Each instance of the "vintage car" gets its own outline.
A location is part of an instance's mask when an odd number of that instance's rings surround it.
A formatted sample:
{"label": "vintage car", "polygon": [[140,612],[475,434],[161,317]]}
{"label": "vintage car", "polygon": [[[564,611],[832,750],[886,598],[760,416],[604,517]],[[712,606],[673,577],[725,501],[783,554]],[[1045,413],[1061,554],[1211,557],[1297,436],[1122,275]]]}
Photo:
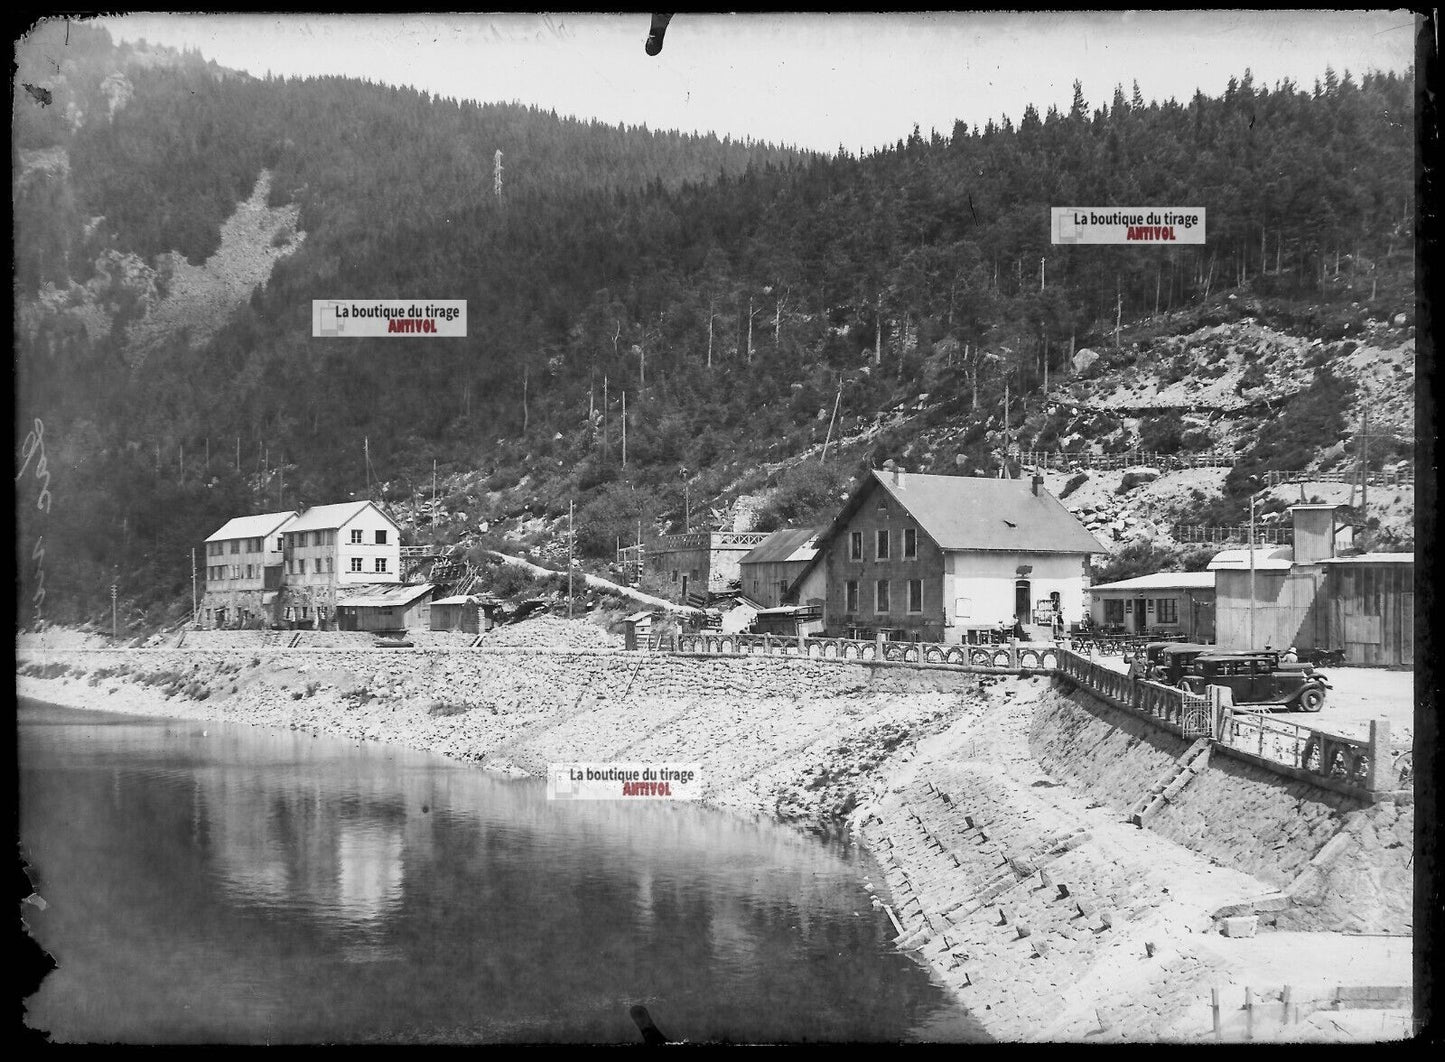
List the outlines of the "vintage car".
{"label": "vintage car", "polygon": [[1182,679],[1182,687],[1202,696],[1210,685],[1228,687],[1235,705],[1258,705],[1317,713],[1324,707],[1330,685],[1326,677],[1319,673],[1280,665],[1276,653],[1226,652],[1196,655]]}
{"label": "vintage car", "polygon": [[1184,670],[1191,661],[1200,654],[1212,651],[1218,651],[1218,647],[1206,644],[1175,641],[1150,642],[1131,661],[1129,675],[1131,679],[1144,679],[1172,686],[1178,685]]}

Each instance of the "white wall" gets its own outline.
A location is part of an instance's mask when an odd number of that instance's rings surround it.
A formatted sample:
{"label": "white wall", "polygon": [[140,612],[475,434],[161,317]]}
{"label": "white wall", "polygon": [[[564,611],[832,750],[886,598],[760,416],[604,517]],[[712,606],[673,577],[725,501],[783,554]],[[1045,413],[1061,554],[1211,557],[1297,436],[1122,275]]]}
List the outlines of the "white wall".
{"label": "white wall", "polygon": [[[1015,583],[1023,577],[1030,581],[1030,610],[1040,600],[1058,591],[1065,623],[1080,622],[1087,611],[1084,588],[1084,554],[1037,554],[970,551],[951,551],[946,554],[944,590],[949,626],[956,627],[995,625],[1001,621],[1011,624],[1015,613]],[[957,609],[958,598],[968,599],[968,615],[959,615]],[[1032,565],[1032,572],[1020,577],[1016,571],[1020,565]]]}
{"label": "white wall", "polygon": [[[398,528],[374,507],[366,507],[337,531],[336,543],[338,581],[342,584],[373,583],[401,583],[400,536]],[[352,557],[362,557],[362,571],[353,573],[350,569]],[[375,571],[376,558],[385,558],[387,570],[384,574]],[[386,544],[376,545],[376,534],[378,530],[386,532]],[[352,544],[351,539],[354,529],[362,532],[360,544]]]}

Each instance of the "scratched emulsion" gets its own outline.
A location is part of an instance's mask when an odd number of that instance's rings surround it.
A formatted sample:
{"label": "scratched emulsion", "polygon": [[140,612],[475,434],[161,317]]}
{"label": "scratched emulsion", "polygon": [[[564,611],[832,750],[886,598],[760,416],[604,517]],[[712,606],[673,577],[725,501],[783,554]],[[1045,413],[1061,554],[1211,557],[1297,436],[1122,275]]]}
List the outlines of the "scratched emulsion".
{"label": "scratched emulsion", "polygon": [[19,723],[22,849],[46,908],[27,908],[27,922],[60,966],[28,1001],[27,1023],[62,1041],[148,1042],[487,1041],[641,1042],[628,1008],[641,1002],[664,1033],[675,1039],[894,1041],[922,1036],[982,1038],[917,965],[891,948],[888,920],[869,906],[854,856],[794,832],[685,804],[548,803],[542,783],[500,779],[468,766],[418,753],[220,724],[125,717],[24,704]]}

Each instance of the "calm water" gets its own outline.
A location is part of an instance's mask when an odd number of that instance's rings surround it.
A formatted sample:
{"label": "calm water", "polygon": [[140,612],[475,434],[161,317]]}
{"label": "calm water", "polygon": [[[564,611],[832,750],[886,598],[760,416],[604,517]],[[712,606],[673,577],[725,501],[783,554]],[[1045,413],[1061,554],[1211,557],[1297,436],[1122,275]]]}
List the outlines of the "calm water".
{"label": "calm water", "polygon": [[542,782],[507,780],[431,755],[242,727],[72,711],[31,703],[19,710],[21,841],[45,909],[23,908],[34,934],[60,965],[28,1002],[27,1023],[63,1041],[213,1042],[438,1041],[641,1042],[627,1008],[640,1001],[669,1037],[697,1041],[985,1039],[916,964],[890,949],[887,916],[870,908],[857,855],[767,824],[754,824],[685,804],[548,803]]}

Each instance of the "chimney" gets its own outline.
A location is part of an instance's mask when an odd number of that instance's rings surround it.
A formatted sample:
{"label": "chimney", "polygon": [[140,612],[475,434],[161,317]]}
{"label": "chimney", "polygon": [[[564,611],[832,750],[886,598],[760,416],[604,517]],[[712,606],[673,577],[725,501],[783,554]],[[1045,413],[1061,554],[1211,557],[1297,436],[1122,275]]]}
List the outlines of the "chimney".
{"label": "chimney", "polygon": [[1032,491],[1035,496],[1038,496],[1040,488],[1044,481],[1042,475],[1037,472],[1036,471],[1032,479]]}

